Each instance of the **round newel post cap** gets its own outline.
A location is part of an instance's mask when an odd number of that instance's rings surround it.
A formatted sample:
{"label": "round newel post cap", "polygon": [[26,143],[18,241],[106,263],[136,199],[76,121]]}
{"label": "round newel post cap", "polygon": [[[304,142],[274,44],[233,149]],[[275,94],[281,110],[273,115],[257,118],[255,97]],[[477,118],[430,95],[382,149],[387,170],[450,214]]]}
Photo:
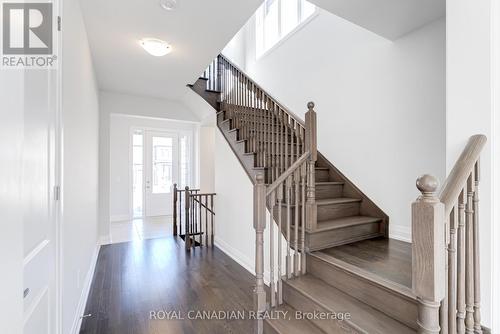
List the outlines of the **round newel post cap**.
{"label": "round newel post cap", "polygon": [[439,187],[439,182],[437,178],[432,175],[426,174],[423,175],[416,179],[416,185],[417,189],[421,192],[423,196],[427,198],[432,197],[434,197],[438,187]]}
{"label": "round newel post cap", "polygon": [[307,103],[307,108],[309,109],[313,109],[315,107],[315,103],[311,101]]}

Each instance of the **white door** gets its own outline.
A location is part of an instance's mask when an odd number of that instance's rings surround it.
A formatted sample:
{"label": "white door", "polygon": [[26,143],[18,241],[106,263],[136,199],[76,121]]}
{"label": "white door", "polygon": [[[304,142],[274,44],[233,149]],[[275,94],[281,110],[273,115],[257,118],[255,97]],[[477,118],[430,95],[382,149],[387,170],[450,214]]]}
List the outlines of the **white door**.
{"label": "white door", "polygon": [[57,306],[56,275],[56,203],[54,197],[56,149],[55,141],[56,135],[55,128],[56,105],[57,70],[30,70],[25,72],[25,122],[23,152],[22,187],[23,211],[24,215],[23,222],[24,237],[23,286],[24,306],[24,334],[51,334],[56,333]]}
{"label": "white door", "polygon": [[177,183],[179,171],[178,170],[178,135],[174,133],[155,131],[145,131],[145,216],[151,216],[172,215],[172,187],[174,183]]}

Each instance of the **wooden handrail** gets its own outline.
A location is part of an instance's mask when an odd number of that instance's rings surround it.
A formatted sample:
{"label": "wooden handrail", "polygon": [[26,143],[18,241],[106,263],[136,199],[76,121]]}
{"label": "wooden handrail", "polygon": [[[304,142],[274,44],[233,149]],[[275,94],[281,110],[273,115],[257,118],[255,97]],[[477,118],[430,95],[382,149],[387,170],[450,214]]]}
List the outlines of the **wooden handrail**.
{"label": "wooden handrail", "polygon": [[449,215],[453,208],[457,199],[462,191],[465,183],[466,183],[469,176],[474,167],[475,163],[479,160],[480,154],[487,140],[486,135],[475,135],[470,137],[468,142],[443,185],[439,194],[439,199],[445,206],[445,216]]}
{"label": "wooden handrail", "polygon": [[310,155],[310,151],[306,152],[300,157],[284,172],[271,184],[267,187],[266,196],[269,196],[274,190],[278,188],[279,185],[285,182],[287,178],[291,175],[299,168],[300,168],[303,163],[307,161]]}
{"label": "wooden handrail", "polygon": [[290,108],[287,107],[277,99],[269,94],[269,93],[253,80],[251,79],[249,75],[226,57],[222,54],[220,54],[221,59],[222,58],[228,63],[232,66],[238,71],[245,76],[248,81],[249,81],[268,96],[274,103],[284,111],[299,124],[304,128],[305,128],[305,123],[299,116],[292,112]]}

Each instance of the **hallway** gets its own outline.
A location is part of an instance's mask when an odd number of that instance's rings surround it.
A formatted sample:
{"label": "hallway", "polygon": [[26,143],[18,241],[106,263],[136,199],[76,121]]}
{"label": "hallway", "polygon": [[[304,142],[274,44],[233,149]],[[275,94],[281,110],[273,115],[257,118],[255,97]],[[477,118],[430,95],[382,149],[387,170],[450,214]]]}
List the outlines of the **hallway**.
{"label": "hallway", "polygon": [[[251,274],[217,248],[196,248],[190,253],[186,253],[181,239],[170,236],[160,239],[143,240],[102,246],[100,252],[86,308],[84,314],[92,315],[83,319],[80,334],[97,334],[196,333],[252,333],[252,320],[188,320],[189,310],[216,311],[249,311],[253,308],[252,289],[255,281]],[[150,312],[173,311],[187,320],[150,320]]]}

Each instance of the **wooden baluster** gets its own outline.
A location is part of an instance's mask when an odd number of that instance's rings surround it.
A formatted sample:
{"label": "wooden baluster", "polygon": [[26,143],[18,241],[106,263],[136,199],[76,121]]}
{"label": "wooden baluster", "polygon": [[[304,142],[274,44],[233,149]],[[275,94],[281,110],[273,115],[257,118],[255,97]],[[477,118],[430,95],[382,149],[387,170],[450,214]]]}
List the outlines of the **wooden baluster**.
{"label": "wooden baluster", "polygon": [[288,144],[286,136],[286,130],[285,123],[284,118],[285,120],[285,114],[284,110],[280,108],[280,125],[281,129],[280,136],[281,143],[280,164],[280,174],[284,173],[285,169],[285,160],[286,152]]}
{"label": "wooden baluster", "polygon": [[287,219],[286,226],[287,253],[286,260],[286,276],[289,280],[292,276],[292,272],[291,268],[292,260],[290,253],[291,243],[291,238],[290,240],[291,234],[290,235],[291,227],[291,207],[290,209],[291,203],[291,196],[292,178],[293,177],[289,176],[286,181],[286,195],[285,193],[286,201],[286,215]]}
{"label": "wooden baluster", "polygon": [[271,307],[276,307],[276,292],[275,279],[274,275],[275,271],[274,260],[275,260],[274,251],[274,218],[273,216],[275,204],[275,192],[273,191],[270,195],[269,205],[270,207],[269,214],[270,246],[270,295],[271,293],[270,299]]}
{"label": "wooden baluster", "polygon": [[448,301],[448,277],[449,273],[448,256],[448,252],[449,226],[449,222],[445,220],[444,227],[444,240],[443,244],[445,248],[444,247],[443,251],[445,255],[444,257],[445,263],[445,270],[443,275],[445,275],[444,286],[444,298],[442,299],[439,311],[440,312],[439,317],[440,330],[440,334],[449,334],[448,327],[448,321],[449,323],[448,316],[449,310]]}
{"label": "wooden baluster", "polygon": [[[283,113],[285,117],[284,119],[285,123],[285,147],[284,166],[285,166],[284,170],[287,170],[288,168],[288,145],[290,144],[290,140],[288,137],[288,115],[285,113]],[[290,150],[293,150],[293,147],[291,143],[290,148]]]}
{"label": "wooden baluster", "polygon": [[465,333],[465,212],[466,190],[464,189],[461,193],[458,200],[458,232],[457,237],[458,241],[457,252],[457,323],[457,333],[461,334]]}
{"label": "wooden baluster", "polygon": [[[267,167],[267,163],[268,145],[269,128],[268,123],[266,119],[266,97],[265,93],[262,93],[262,108],[260,113],[261,115],[261,121],[263,125],[264,132],[263,137],[263,167]],[[267,175],[266,176],[266,183],[268,182]],[[267,169],[266,172],[267,174]]]}
{"label": "wooden baluster", "polygon": [[202,235],[203,230],[202,219],[202,196],[199,196],[198,198],[197,196],[198,202],[199,213],[198,211],[199,218],[198,224],[199,226],[199,240],[200,246],[202,246],[203,234]]}
{"label": "wooden baluster", "polygon": [[183,223],[182,219],[183,213],[182,215],[183,209],[182,203],[183,191],[181,190],[179,190],[179,201],[178,205],[179,219],[179,234],[181,235],[183,234],[182,229]]}
{"label": "wooden baluster", "polygon": [[[254,291],[254,307],[259,316],[265,312],[266,308],[266,294],[264,286],[264,232],[266,224],[266,187],[264,183],[264,177],[262,173],[256,174],[256,182],[254,186],[254,214],[253,212],[254,227],[256,234],[255,261],[256,285]],[[258,317],[256,328],[256,333],[263,334],[263,322],[261,317]]]}
{"label": "wooden baluster", "polygon": [[481,304],[480,281],[480,273],[479,240],[479,193],[480,171],[480,161],[478,160],[475,165],[474,193],[473,202],[474,213],[473,220],[473,236],[474,266],[474,330],[476,334],[482,334],[481,317]]}
{"label": "wooden baluster", "polygon": [[177,224],[178,223],[177,218],[177,195],[178,195],[177,190],[177,185],[178,184],[174,183],[173,188],[173,236],[177,236],[178,235],[178,231]]}
{"label": "wooden baluster", "polygon": [[445,255],[444,206],[435,195],[438,187],[438,181],[434,176],[424,175],[417,180],[417,187],[422,194],[412,205],[412,289],[418,300],[418,333],[427,334],[440,333],[439,316],[439,305],[445,294]]}
{"label": "wooden baluster", "polygon": [[209,212],[208,207],[209,209],[208,202],[208,195],[206,195],[204,196],[205,200],[205,204],[204,202],[205,208],[205,245],[209,246],[208,237],[209,232],[208,225],[208,214]]}
{"label": "wooden baluster", "polygon": [[211,211],[211,245],[214,245],[214,238],[215,226],[214,222],[215,218],[214,203],[214,197],[213,193],[210,197],[211,199],[210,204],[211,202],[211,207],[210,205]]}
{"label": "wooden baluster", "polygon": [[252,152],[257,152],[258,150],[257,135],[256,129],[257,131],[257,118],[255,110],[255,86],[253,82],[252,82],[251,86],[252,88],[251,92],[252,92],[251,96],[252,98],[251,102],[252,108],[252,115],[253,121],[252,128],[253,132],[252,137]]}
{"label": "wooden baluster", "polygon": [[291,146],[289,154],[287,157],[287,161],[289,161],[289,165],[290,167],[293,163],[293,155],[295,147],[294,146],[295,139],[294,126],[294,119],[290,118],[290,134]]}
{"label": "wooden baluster", "polygon": [[306,215],[306,181],[307,169],[306,171],[307,164],[303,163],[300,169],[301,183],[300,181],[301,187],[301,241],[301,273],[303,276],[306,272],[306,258],[305,237],[305,233],[306,225],[305,227]]}
{"label": "wooden baluster", "polygon": [[456,312],[457,306],[456,298],[457,282],[457,238],[458,216],[458,208],[456,205],[452,210],[449,217],[450,223],[450,240],[448,250],[448,320],[448,332],[453,334],[457,332],[456,323],[457,325],[457,316]]}
{"label": "wooden baluster", "polygon": [[280,184],[277,189],[277,196],[278,218],[278,275],[278,282],[277,289],[278,301],[278,305],[281,305],[283,303],[282,282],[282,267],[283,263],[282,256],[282,239],[281,235],[282,231],[282,216],[283,194],[283,184]]}
{"label": "wooden baluster", "polygon": [[295,248],[294,257],[294,275],[299,276],[300,267],[299,264],[300,259],[299,250],[299,234],[300,212],[299,204],[300,192],[300,174],[297,169],[293,174],[294,179],[295,191],[294,197],[295,201],[295,208],[294,219],[295,217],[294,225],[295,223],[294,230],[294,244]]}
{"label": "wooden baluster", "polygon": [[473,241],[473,218],[474,214],[473,205],[474,176],[473,173],[469,177],[467,183],[467,190],[466,219],[466,238],[465,242],[466,244],[465,248],[466,254],[465,258],[466,260],[466,275],[465,279],[466,289],[466,316],[465,320],[466,332],[468,334],[474,334],[474,264]]}
{"label": "wooden baluster", "polygon": [[189,188],[187,185],[185,188],[185,249],[189,252],[191,247],[190,232],[190,199]]}
{"label": "wooden baluster", "polygon": [[306,134],[305,135],[305,148],[310,152],[310,156],[307,162],[308,165],[307,186],[306,227],[309,230],[314,230],[317,225],[317,206],[315,192],[315,186],[316,182],[315,175],[315,167],[317,159],[317,117],[314,108],[315,104],[312,102],[307,103],[308,110],[305,115]]}

